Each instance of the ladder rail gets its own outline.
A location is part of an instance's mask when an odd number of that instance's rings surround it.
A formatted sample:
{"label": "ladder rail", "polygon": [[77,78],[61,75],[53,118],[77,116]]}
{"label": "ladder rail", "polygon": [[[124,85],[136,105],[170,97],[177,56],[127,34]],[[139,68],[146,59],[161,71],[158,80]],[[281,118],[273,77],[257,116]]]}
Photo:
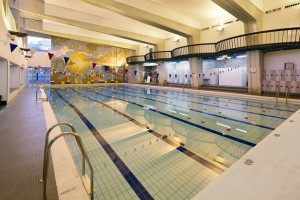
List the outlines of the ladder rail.
{"label": "ladder rail", "polygon": [[276,88],[276,104],[278,102],[279,94],[279,86],[276,86],[275,90]]}
{"label": "ladder rail", "polygon": [[191,84],[192,83],[187,83],[189,82],[183,84],[183,94],[184,92],[185,87],[186,87],[190,86],[191,89]]}
{"label": "ladder rail", "polygon": [[45,161],[47,150],[47,148],[46,148],[49,142],[49,136],[53,129],[57,127],[58,126],[64,125],[70,127],[72,131],[72,132],[76,133],[76,131],[72,124],[67,122],[60,122],[56,124],[49,128],[46,134],[44,148],[44,152],[43,169],[43,175],[41,179],[40,178],[40,182],[43,182],[45,179],[45,172],[46,174],[45,165]]}
{"label": "ladder rail", "polygon": [[289,93],[289,87],[287,85],[285,89],[286,95],[286,105],[288,103]]}
{"label": "ladder rail", "polygon": [[[83,157],[84,162],[86,160],[88,165],[90,169],[91,178],[90,183],[91,181],[90,186],[91,193],[90,195],[92,200],[94,199],[94,185],[93,180],[94,174],[92,166],[89,158],[87,154],[82,141],[78,134],[73,132],[62,132],[62,133],[56,136],[51,140],[47,146],[46,151],[47,149],[44,165],[45,163],[45,176],[43,182],[43,194],[44,200],[48,199],[47,198],[47,191],[46,193],[47,185],[47,175],[49,163],[49,155],[51,148],[55,141],[60,138],[68,135],[73,136],[77,142],[78,145]],[[85,175],[85,169],[82,169],[82,175]]]}

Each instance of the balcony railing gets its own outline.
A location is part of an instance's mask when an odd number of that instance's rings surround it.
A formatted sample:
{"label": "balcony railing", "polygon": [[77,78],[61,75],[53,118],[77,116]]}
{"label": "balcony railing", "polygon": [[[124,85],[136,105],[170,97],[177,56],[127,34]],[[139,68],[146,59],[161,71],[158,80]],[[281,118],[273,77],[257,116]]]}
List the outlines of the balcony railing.
{"label": "balcony railing", "polygon": [[139,56],[134,56],[128,57],[126,58],[126,62],[129,64],[133,64],[144,63],[145,61],[145,56],[143,55],[137,55]]}
{"label": "balcony railing", "polygon": [[216,52],[216,47],[215,43],[208,43],[204,44],[199,44],[189,45],[182,47],[177,48],[172,51],[172,57],[174,58],[180,57],[184,57],[203,56],[207,56],[214,55]]}
{"label": "balcony railing", "polygon": [[171,60],[172,58],[172,56],[171,51],[160,51],[156,52],[151,52],[145,55],[145,60],[148,62],[162,61]]}
{"label": "balcony railing", "polygon": [[[155,61],[172,60],[172,58],[206,57],[217,56],[221,54],[230,53],[234,53],[257,50],[266,51],[272,51],[284,49],[293,49],[300,48],[300,27],[295,27],[291,28],[277,29],[250,33],[237,36],[225,39],[220,41],[216,43],[210,43],[189,45],[181,47],[175,49],[170,52],[169,51],[153,52],[145,55],[145,61]],[[132,57],[126,58],[131,59]],[[127,61],[128,65],[130,63]]]}
{"label": "balcony railing", "polygon": [[250,33],[230,38],[220,41],[216,45],[216,51],[219,53],[224,53],[234,51],[239,51],[240,49],[245,51],[254,50],[273,50],[295,48],[300,48],[300,27],[295,28],[290,28],[270,30],[258,32]]}

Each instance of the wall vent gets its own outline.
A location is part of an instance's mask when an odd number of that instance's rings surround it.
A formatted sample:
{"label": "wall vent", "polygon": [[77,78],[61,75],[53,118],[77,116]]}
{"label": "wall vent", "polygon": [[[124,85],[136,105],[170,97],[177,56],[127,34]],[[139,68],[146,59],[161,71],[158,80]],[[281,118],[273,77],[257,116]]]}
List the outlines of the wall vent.
{"label": "wall vent", "polygon": [[276,8],[271,10],[266,11],[265,14],[268,14],[276,12],[281,11],[281,7],[278,7],[280,8]]}
{"label": "wall vent", "polygon": [[284,7],[286,9],[300,5],[300,2],[296,3],[295,3],[287,5]]}
{"label": "wall vent", "polygon": [[213,26],[210,28],[215,28],[221,25],[219,24]]}
{"label": "wall vent", "polygon": [[229,24],[234,22],[232,21],[227,21],[229,22],[224,22],[224,25]]}

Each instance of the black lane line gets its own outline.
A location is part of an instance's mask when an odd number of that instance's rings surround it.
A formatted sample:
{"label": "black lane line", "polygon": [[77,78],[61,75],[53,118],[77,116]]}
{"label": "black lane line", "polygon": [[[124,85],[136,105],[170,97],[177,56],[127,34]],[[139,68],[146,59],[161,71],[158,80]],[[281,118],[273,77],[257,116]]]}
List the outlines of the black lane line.
{"label": "black lane line", "polygon": [[[245,124],[258,127],[267,129],[272,130],[276,129],[275,128],[267,126],[256,124],[251,123],[249,122],[236,119],[231,118],[224,116],[217,115],[212,113],[202,111],[194,109],[189,107],[190,108],[182,107],[184,106],[175,105],[175,107],[177,107],[191,110],[195,112],[216,117],[221,118],[228,120]],[[129,94],[125,94],[126,92],[122,94],[128,96],[136,97],[152,101],[161,103],[169,105],[168,104],[168,103],[161,101],[153,99],[147,98],[147,97],[131,95]],[[113,91],[106,89],[103,90],[107,90],[113,92]]]}
{"label": "black lane line", "polygon": [[[198,102],[186,100],[178,99],[178,98],[162,96],[163,97],[164,97],[177,100],[184,101],[197,104],[213,107],[225,109],[229,110],[233,110],[234,111],[247,113],[259,115],[273,118],[281,119],[285,120],[288,118],[284,117],[276,116],[264,114],[263,113],[259,113],[248,111],[236,109],[222,106],[218,106],[212,105],[205,103]],[[162,95],[158,95],[156,96],[160,96]],[[246,104],[245,106],[247,106]]]}
{"label": "black lane line", "polygon": [[[224,171],[225,170],[212,163],[195,154],[189,150],[182,146],[180,146],[176,143],[168,139],[163,135],[151,129],[149,129],[146,131],[152,134],[156,137],[160,139],[166,143],[174,147],[179,151],[183,153],[189,157],[193,159],[204,166],[219,174],[223,173]],[[104,103],[103,103],[100,101],[93,99],[88,96],[82,94],[73,89],[70,89],[74,92],[85,98],[86,98],[92,101],[100,104],[112,110],[118,114],[126,118],[132,122],[143,128],[146,128],[147,126],[145,124],[141,123],[127,115]],[[95,93],[99,95],[99,94],[93,91]]]}
{"label": "black lane line", "polygon": [[89,120],[79,111],[79,109],[63,97],[57,90],[58,89],[54,89],[54,90],[61,99],[68,105],[72,108],[84,123],[92,133],[97,140],[118,169],[123,176],[139,198],[143,200],[150,200],[154,199],[150,194],[139,181],[126,165],[117,154],[109,144],[102,136]]}
{"label": "black lane line", "polygon": [[[231,102],[231,100],[239,101],[241,101],[240,99],[234,98],[222,97],[218,96],[207,98],[209,97],[200,97],[203,96],[207,96],[207,94],[200,95],[196,94],[189,94],[187,95],[193,98],[200,98],[212,101],[218,101],[226,103],[236,104],[238,105],[242,105],[244,104],[234,103],[236,102]],[[277,109],[275,110],[291,112],[295,112],[299,109],[299,106],[294,104],[290,104],[289,106],[288,104],[287,110]],[[274,106],[274,104],[268,103],[263,103],[255,101],[241,100],[244,101],[246,101],[252,103],[262,104]],[[264,108],[269,109],[275,109],[275,108],[252,105],[249,105],[252,107]],[[230,100],[229,102],[223,101],[222,100],[210,99],[211,98],[216,98],[221,99],[219,98],[226,99]],[[179,92],[178,92],[166,91],[172,93],[176,95],[177,94],[184,94]],[[154,90],[156,94],[162,91],[155,89],[151,88],[151,90]],[[293,109],[296,108],[297,110],[293,111],[289,110],[289,108]],[[127,86],[122,86],[127,88],[131,88],[133,87]],[[244,98],[242,99],[246,99],[248,98]],[[146,89],[148,88],[143,88]]]}
{"label": "black lane line", "polygon": [[[212,129],[196,124],[182,119],[178,117],[173,116],[163,112],[150,108],[148,109],[152,111],[168,117],[190,125],[207,131],[209,132],[234,141],[239,142],[246,145],[254,147],[256,144],[236,137],[225,134],[222,133]],[[124,99],[113,97],[114,99],[116,99],[130,103],[138,106],[143,108],[144,106],[134,102],[129,101]],[[107,95],[101,94],[92,90],[88,90],[100,95],[105,96],[112,98],[112,97]]]}

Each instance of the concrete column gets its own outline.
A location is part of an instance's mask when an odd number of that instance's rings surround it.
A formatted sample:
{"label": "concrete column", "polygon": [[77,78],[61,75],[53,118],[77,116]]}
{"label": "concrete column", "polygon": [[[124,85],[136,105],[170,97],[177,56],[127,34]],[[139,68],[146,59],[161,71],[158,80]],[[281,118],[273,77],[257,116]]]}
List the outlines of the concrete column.
{"label": "concrete column", "polygon": [[264,69],[264,53],[260,51],[250,51],[252,52],[247,52],[247,63],[248,83],[248,93],[252,94],[256,94],[260,95],[262,91],[262,76]]}
{"label": "concrete column", "polygon": [[[191,86],[194,88],[198,88],[202,86],[203,84],[203,60],[200,58],[189,58],[189,64],[191,75],[192,73]],[[200,78],[199,76],[200,73]]]}
{"label": "concrete column", "polygon": [[138,83],[142,83],[144,80],[145,67],[139,64],[137,64],[136,67],[137,74],[136,78],[136,82]]}
{"label": "concrete column", "polygon": [[[136,65],[129,65],[128,67],[129,71],[128,72],[128,82],[131,83],[142,83],[144,81],[144,77],[145,67],[139,64],[134,64]],[[135,75],[134,76],[134,71],[137,71],[137,74]]]}
{"label": "concrete column", "polygon": [[158,79],[159,85],[163,85],[164,81],[167,81],[168,79],[168,75],[167,66],[165,62],[164,63],[160,63],[158,67],[158,71],[159,75]]}
{"label": "concrete column", "polygon": [[2,95],[1,104],[7,104],[9,92],[10,73],[9,66],[9,61],[2,59],[0,61],[0,95]]}

